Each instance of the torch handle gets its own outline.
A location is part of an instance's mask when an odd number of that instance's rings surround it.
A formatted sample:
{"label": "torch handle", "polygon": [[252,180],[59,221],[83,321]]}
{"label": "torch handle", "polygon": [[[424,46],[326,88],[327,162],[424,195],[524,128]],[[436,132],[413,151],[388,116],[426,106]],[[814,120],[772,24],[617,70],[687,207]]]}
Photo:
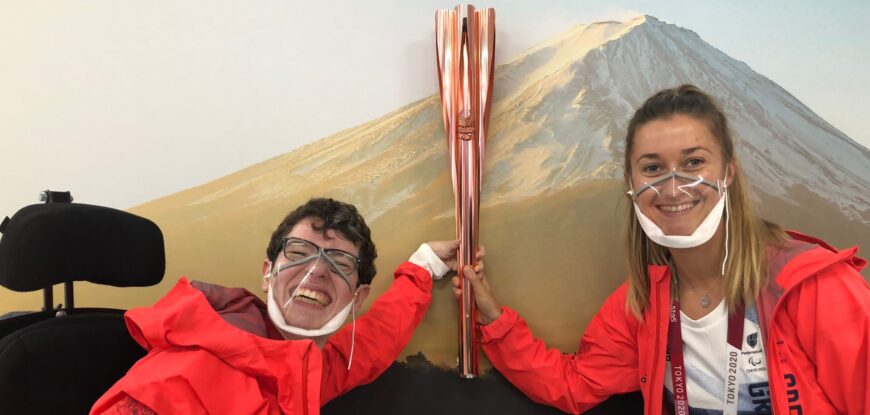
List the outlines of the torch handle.
{"label": "torch handle", "polygon": [[459,303],[459,373],[464,378],[474,378],[478,376],[478,346],[476,325],[477,319],[477,311],[473,289],[469,281],[464,275],[464,267],[468,265],[476,265],[476,253],[478,245],[480,182],[480,176],[478,147],[474,141],[464,141],[460,140],[458,144],[459,148],[458,178],[461,185],[458,199],[459,215],[458,225],[459,253],[461,292]]}

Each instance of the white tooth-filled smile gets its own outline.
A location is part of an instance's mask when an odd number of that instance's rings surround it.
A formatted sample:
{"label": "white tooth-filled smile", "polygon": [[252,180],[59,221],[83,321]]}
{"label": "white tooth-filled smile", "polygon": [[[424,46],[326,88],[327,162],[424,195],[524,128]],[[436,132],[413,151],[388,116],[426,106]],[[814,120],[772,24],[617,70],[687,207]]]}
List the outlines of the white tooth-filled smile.
{"label": "white tooth-filled smile", "polygon": [[292,295],[292,300],[299,301],[311,304],[317,304],[322,306],[326,306],[331,302],[329,298],[326,294],[322,292],[300,287],[296,289]]}
{"label": "white tooth-filled smile", "polygon": [[695,202],[690,202],[677,205],[662,205],[658,206],[659,209],[666,212],[681,212],[689,209],[694,206]]}

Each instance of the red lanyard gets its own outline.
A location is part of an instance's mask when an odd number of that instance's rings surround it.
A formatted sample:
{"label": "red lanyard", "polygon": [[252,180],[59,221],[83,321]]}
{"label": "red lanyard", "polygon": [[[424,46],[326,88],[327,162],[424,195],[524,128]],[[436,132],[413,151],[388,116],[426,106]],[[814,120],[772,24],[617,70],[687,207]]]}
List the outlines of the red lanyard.
{"label": "red lanyard", "polygon": [[[689,415],[686,375],[681,328],[679,300],[673,300],[669,317],[668,344],[668,354],[671,365],[672,387],[675,415]],[[741,305],[734,313],[730,313],[728,321],[727,342],[728,361],[725,367],[724,407],[723,415],[736,414],[738,397],[738,369],[742,345],[745,308]]]}

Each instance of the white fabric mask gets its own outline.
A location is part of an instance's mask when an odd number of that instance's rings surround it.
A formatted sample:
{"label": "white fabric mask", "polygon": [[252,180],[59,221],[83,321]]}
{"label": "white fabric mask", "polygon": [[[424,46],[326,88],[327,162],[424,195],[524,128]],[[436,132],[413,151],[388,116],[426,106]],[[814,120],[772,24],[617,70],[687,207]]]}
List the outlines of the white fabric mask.
{"label": "white fabric mask", "polygon": [[271,284],[269,284],[267,305],[269,316],[276,327],[283,331],[300,336],[312,338],[330,334],[338,330],[344,323],[354,304],[353,299],[343,308],[321,327],[317,329],[305,329],[287,324],[283,315],[282,310],[275,299]]}
{"label": "white fabric mask", "polygon": [[710,240],[715,233],[721,221],[727,198],[727,190],[722,195],[719,200],[707,216],[690,235],[667,235],[650,219],[642,213],[637,203],[633,203],[636,215],[639,223],[647,236],[657,244],[670,248],[691,248],[699,246]]}

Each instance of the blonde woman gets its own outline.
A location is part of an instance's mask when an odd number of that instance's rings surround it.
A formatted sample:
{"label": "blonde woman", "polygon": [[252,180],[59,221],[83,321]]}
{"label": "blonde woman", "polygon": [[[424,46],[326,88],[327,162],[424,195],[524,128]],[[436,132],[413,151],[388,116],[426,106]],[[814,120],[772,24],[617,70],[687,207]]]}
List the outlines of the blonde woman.
{"label": "blonde woman", "polygon": [[[581,413],[614,394],[641,391],[645,400],[645,414],[870,414],[868,354],[870,343],[870,288],[858,272],[866,263],[855,255],[857,247],[839,251],[821,241],[795,232],[786,232],[754,215],[725,117],[712,98],[691,84],[657,92],[638,109],[630,122],[625,145],[625,183],[630,203],[627,231],[629,280],[611,295],[587,327],[576,354],[564,354],[535,339],[524,321],[514,310],[499,305],[480,269],[465,268],[476,292],[483,349],[498,370],[532,399],[572,413]],[[454,290],[458,296],[458,281],[454,279]]]}

